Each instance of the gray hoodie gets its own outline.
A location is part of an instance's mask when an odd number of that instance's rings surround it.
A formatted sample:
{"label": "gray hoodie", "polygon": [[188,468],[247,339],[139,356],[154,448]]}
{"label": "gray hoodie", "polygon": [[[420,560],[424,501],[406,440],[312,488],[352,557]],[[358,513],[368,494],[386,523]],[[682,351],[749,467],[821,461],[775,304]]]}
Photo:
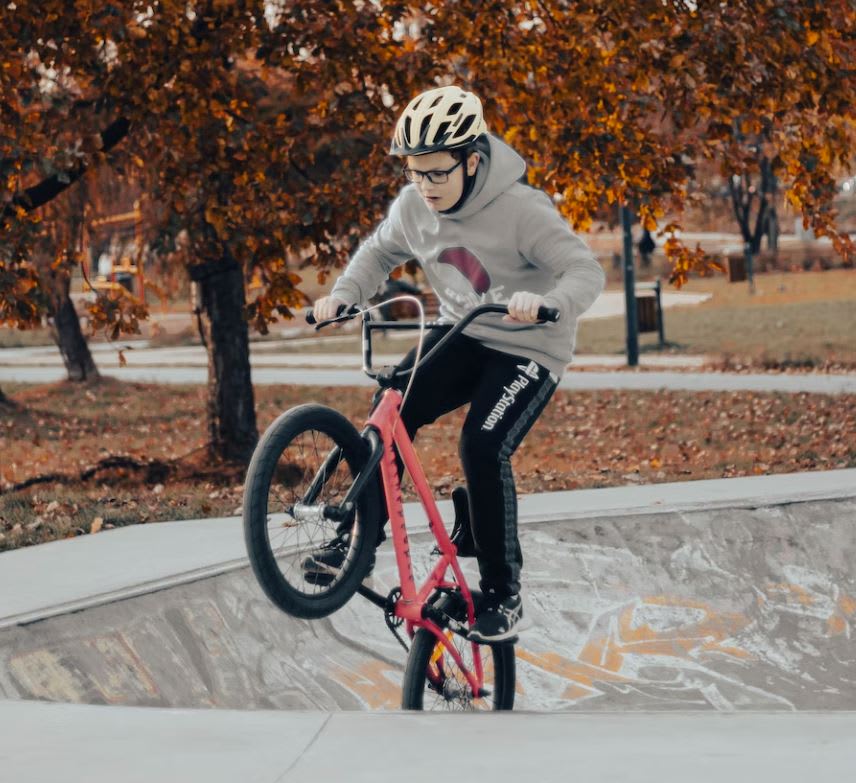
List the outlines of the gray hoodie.
{"label": "gray hoodie", "polygon": [[507,303],[514,292],[525,291],[543,295],[548,306],[557,307],[562,315],[556,324],[509,324],[498,314],[485,314],[465,329],[465,333],[493,349],[535,360],[560,378],[572,357],[578,316],[588,309],[603,289],[605,274],[586,244],[572,232],[547,195],[521,182],[526,169],[525,161],[499,138],[489,135],[487,144],[480,145],[481,159],[472,191],[465,203],[453,213],[439,213],[427,207],[414,185],[404,187],[373,234],[359,247],[330,294],[350,304],[364,303],[373,296],[395,267],[416,257],[439,300],[441,321],[456,322],[471,309],[481,303]]}

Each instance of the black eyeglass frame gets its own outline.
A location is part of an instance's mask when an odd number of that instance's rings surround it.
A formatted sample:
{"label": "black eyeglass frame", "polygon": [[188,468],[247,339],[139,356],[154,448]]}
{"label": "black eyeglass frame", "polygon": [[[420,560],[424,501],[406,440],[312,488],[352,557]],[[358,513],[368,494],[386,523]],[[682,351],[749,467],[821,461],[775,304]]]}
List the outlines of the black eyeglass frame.
{"label": "black eyeglass frame", "polygon": [[[437,185],[448,182],[449,175],[465,162],[462,158],[450,168],[445,170],[418,171],[405,167],[402,170],[402,174],[408,182],[418,183],[426,176],[430,183]],[[439,176],[439,179],[434,178]]]}

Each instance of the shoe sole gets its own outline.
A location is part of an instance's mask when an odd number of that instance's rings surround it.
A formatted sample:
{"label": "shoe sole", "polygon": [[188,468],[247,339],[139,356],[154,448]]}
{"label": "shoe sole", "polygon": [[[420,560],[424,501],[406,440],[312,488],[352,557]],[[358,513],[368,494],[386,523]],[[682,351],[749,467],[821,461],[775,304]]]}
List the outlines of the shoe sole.
{"label": "shoe sole", "polygon": [[473,642],[487,645],[516,642],[520,633],[532,627],[533,623],[531,619],[526,618],[522,618],[516,626],[505,633],[490,637],[486,637],[472,631],[468,634],[467,639]]}

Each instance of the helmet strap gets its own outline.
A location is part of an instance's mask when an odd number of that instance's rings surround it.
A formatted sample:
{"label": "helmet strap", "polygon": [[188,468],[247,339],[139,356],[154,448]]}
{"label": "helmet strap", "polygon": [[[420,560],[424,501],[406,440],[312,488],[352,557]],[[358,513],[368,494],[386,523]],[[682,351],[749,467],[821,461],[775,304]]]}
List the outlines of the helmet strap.
{"label": "helmet strap", "polygon": [[475,150],[475,147],[471,145],[463,149],[463,169],[464,183],[462,193],[456,203],[450,208],[445,210],[441,210],[441,214],[447,214],[454,213],[462,207],[468,198],[472,191],[477,177],[478,167],[476,168],[476,172],[472,175],[468,174],[467,163],[470,156]]}

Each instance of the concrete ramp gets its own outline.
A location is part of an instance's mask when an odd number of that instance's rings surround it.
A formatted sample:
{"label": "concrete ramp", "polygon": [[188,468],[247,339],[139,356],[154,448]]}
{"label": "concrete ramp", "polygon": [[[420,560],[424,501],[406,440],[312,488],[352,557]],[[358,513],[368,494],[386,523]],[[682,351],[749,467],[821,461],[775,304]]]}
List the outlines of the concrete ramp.
{"label": "concrete ramp", "polygon": [[[855,710],[856,699],[856,498],[641,514],[637,513],[527,523],[520,531],[525,556],[525,607],[536,623],[518,645],[518,708],[537,711],[720,710]],[[359,597],[332,618],[313,622],[291,619],[270,606],[247,568],[233,565],[226,571],[187,583],[0,630],[0,698],[136,706],[255,709],[372,710],[398,709],[405,654],[384,624],[379,611]],[[382,593],[397,583],[390,551],[383,551],[373,582]],[[424,535],[416,534],[413,546],[424,569],[428,546]]]}

